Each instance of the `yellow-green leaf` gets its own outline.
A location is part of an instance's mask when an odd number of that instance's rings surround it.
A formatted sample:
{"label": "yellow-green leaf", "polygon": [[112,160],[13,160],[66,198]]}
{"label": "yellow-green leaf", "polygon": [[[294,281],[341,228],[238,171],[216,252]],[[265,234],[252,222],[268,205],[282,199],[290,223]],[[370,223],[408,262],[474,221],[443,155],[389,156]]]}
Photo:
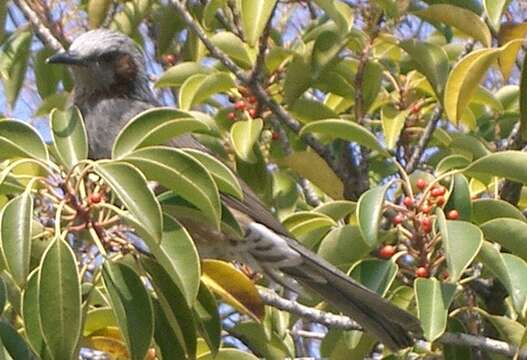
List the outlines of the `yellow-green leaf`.
{"label": "yellow-green leaf", "polygon": [[243,160],[250,163],[255,163],[257,159],[253,151],[253,147],[256,143],[260,135],[260,133],[263,127],[263,123],[262,119],[250,119],[246,121],[238,121],[231,127],[230,136],[233,147],[237,155]]}

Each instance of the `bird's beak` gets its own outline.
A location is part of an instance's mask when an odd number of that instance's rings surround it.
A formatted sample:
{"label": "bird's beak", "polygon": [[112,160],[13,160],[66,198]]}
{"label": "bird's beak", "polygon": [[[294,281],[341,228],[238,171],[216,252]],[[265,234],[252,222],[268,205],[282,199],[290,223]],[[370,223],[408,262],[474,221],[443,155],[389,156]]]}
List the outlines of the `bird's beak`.
{"label": "bird's beak", "polygon": [[47,58],[46,62],[50,64],[55,64],[76,65],[85,65],[85,59],[84,59],[77,54],[72,52],[66,51],[64,51],[51,56],[51,57]]}

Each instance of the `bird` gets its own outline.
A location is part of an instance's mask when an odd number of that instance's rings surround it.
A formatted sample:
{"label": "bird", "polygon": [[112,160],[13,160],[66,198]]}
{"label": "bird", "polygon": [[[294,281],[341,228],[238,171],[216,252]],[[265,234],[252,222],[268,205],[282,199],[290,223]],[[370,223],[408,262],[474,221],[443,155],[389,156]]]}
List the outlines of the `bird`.
{"label": "bird", "polygon": [[[392,350],[399,350],[413,345],[423,335],[419,320],[407,311],[396,306],[359,283],[325,260],[300,244],[245,183],[239,178],[243,191],[243,200],[221,193],[221,199],[239,222],[245,234],[243,239],[234,239],[231,235],[217,231],[205,223],[200,223],[194,219],[178,218],[191,234],[201,257],[235,261],[245,264],[286,287],[296,284],[317,294],[338,310],[358,322],[363,328]],[[57,53],[48,58],[48,63],[66,65],[70,70],[74,80],[73,103],[80,109],[86,125],[89,147],[89,157],[94,160],[110,158],[113,141],[119,132],[132,117],[146,110],[161,106],[151,88],[143,51],[131,38],[120,32],[104,29],[96,29],[83,33],[72,42],[68,50]],[[185,134],[171,141],[170,145],[180,148],[188,148],[211,152],[190,134]]]}

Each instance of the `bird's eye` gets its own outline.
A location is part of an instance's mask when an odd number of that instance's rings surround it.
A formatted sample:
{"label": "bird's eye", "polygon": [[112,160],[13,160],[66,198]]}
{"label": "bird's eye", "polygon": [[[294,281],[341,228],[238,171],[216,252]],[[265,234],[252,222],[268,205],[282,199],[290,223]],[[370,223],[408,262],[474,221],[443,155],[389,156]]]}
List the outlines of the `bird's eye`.
{"label": "bird's eye", "polygon": [[117,55],[117,52],[107,52],[98,56],[98,61],[103,62],[109,62],[114,61]]}

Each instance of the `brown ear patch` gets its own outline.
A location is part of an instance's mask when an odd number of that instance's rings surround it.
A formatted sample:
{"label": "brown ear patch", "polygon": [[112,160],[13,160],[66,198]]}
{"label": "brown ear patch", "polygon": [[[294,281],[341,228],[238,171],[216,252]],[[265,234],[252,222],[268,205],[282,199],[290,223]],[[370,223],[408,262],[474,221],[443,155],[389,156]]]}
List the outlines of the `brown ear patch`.
{"label": "brown ear patch", "polygon": [[131,55],[127,54],[120,54],[115,61],[114,66],[116,76],[118,80],[125,81],[130,81],[134,79],[137,75],[138,68],[134,60]]}

